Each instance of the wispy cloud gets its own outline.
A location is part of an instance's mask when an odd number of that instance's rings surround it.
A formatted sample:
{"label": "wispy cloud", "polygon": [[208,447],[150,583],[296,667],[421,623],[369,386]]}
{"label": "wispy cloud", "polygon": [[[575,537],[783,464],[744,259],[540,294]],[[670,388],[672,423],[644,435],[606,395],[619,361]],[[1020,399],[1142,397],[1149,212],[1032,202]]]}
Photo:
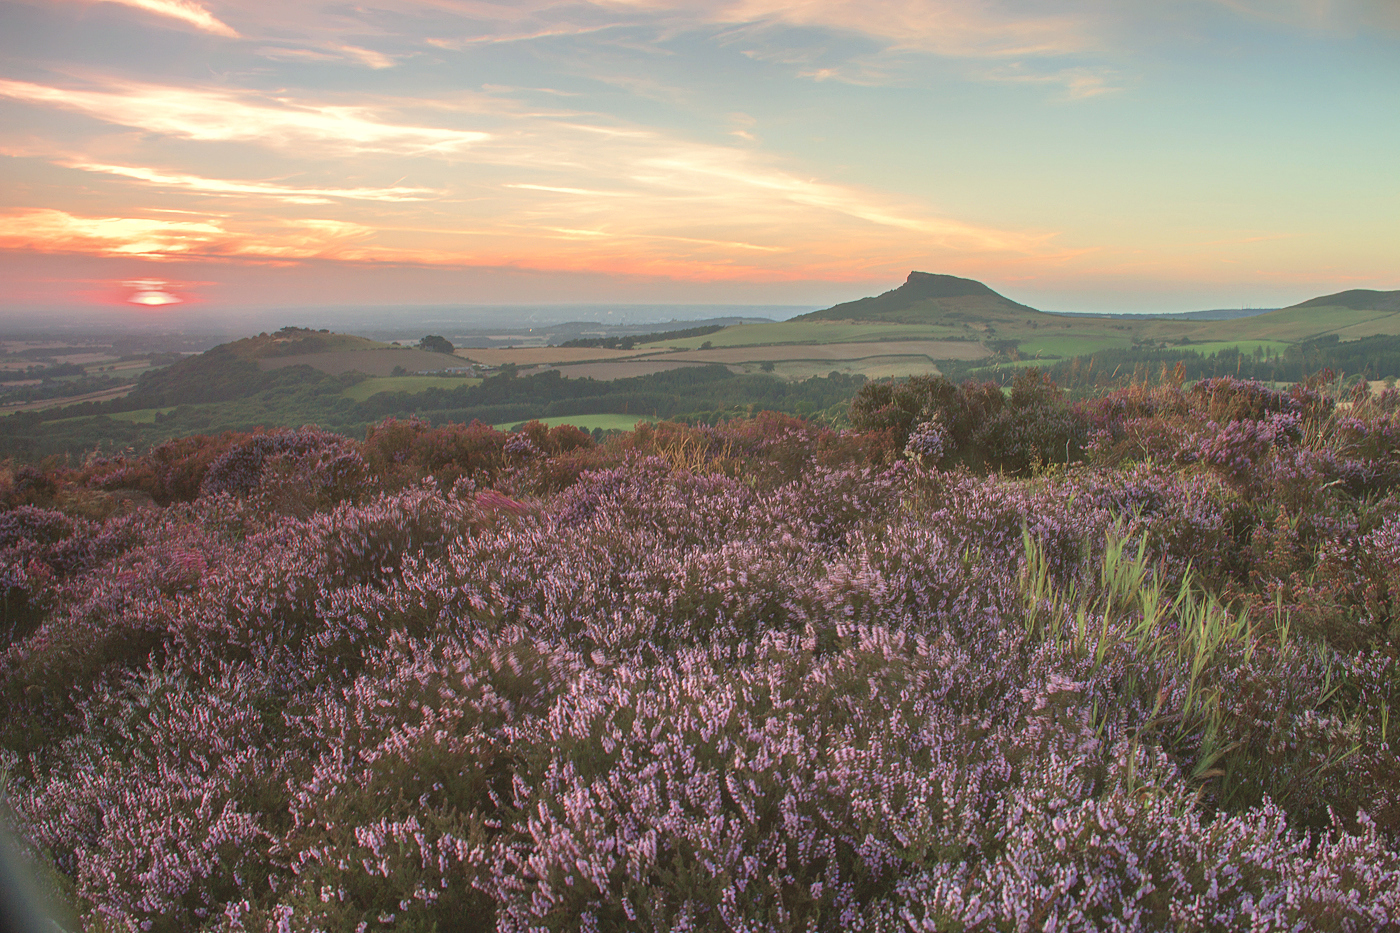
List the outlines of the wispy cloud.
{"label": "wispy cloud", "polygon": [[260,57],[276,61],[351,62],[376,70],[380,70],[394,67],[397,63],[394,58],[374,50],[350,45],[328,43],[313,47],[293,47],[270,45],[258,49],[257,53]]}
{"label": "wispy cloud", "polygon": [[521,183],[509,183],[502,186],[506,188],[570,194],[594,197],[615,197],[626,196],[625,192],[609,191],[603,191],[579,188]]}
{"label": "wispy cloud", "polygon": [[332,203],[332,199],[389,202],[421,201],[440,193],[431,189],[403,187],[318,188],[314,187],[294,187],[269,183],[213,179],[187,174],[161,172],[150,168],[81,162],[63,162],[66,167],[92,172],[109,174],[137,180],[155,186],[188,190],[206,194],[229,196],[248,196],[269,198],[292,204],[317,204]]}
{"label": "wispy cloud", "polygon": [[213,15],[203,6],[190,0],[104,0],[180,21],[208,33],[237,39],[238,33]]}
{"label": "wispy cloud", "polygon": [[997,83],[1057,86],[1064,88],[1064,97],[1070,100],[1081,100],[1121,91],[1120,76],[1112,69],[1087,67],[1055,68],[1048,70],[1037,70],[1018,62],[986,68],[980,72],[980,79]]}
{"label": "wispy cloud", "polygon": [[796,0],[600,0],[598,6],[663,13],[717,23],[733,24],[754,23],[810,27],[872,37],[889,46],[957,57],[1004,57],[1034,55],[1061,55],[1085,51],[1093,45],[1091,20],[1084,16],[1044,14],[1026,15],[1024,8],[977,0]]}
{"label": "wispy cloud", "polygon": [[615,29],[624,24],[610,23],[602,25],[582,26],[561,25],[520,31],[506,31],[451,38],[430,37],[424,40],[428,45],[449,50],[459,50],[482,45],[509,44],[564,37],[572,37],[595,34]]}
{"label": "wispy cloud", "polygon": [[366,107],[305,103],[283,98],[267,103],[250,95],[219,90],[130,83],[113,83],[110,90],[78,90],[0,79],[0,96],[79,112],[95,119],[176,138],[206,141],[237,141],[304,150],[307,145],[349,153],[372,151],[402,154],[459,151],[489,138],[487,132],[404,125],[383,121]]}

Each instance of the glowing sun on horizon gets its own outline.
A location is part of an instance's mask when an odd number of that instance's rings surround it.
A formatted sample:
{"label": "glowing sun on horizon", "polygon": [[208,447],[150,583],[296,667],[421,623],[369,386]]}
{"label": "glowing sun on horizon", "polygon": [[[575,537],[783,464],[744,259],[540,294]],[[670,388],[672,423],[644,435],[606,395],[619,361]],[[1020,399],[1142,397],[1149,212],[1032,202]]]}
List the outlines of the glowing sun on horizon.
{"label": "glowing sun on horizon", "polygon": [[162,280],[136,280],[123,283],[126,287],[136,289],[127,299],[128,303],[151,308],[181,303],[184,299],[168,290],[168,283]]}

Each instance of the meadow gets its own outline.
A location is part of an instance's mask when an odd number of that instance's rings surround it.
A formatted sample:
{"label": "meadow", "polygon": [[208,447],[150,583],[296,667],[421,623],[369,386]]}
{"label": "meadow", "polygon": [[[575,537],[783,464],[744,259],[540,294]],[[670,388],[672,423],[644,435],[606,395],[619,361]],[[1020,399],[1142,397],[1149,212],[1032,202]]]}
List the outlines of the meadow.
{"label": "meadow", "polygon": [[770,413],[707,425],[645,424],[600,444],[577,428],[530,423],[507,435],[488,426],[385,419],[357,440],[308,428],[192,437],[67,467],[9,464],[0,475],[0,567],[6,643],[0,659],[0,767],[25,859],[76,926],[129,931],[491,930],[1381,930],[1400,926],[1400,395],[1318,378],[1283,391],[1236,378],[1134,385],[1073,404],[1039,372],[1022,372],[1010,388],[931,377],[861,387],[845,432]]}

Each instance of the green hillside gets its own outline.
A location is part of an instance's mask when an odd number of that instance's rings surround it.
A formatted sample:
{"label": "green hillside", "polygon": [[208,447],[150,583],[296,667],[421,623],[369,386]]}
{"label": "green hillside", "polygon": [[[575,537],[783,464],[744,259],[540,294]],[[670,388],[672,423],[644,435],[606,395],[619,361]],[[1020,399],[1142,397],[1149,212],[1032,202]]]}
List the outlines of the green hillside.
{"label": "green hillside", "polygon": [[1400,336],[1400,291],[1382,291],[1357,289],[1315,298],[1281,309],[1252,317],[1211,323],[1208,330],[1215,340],[1244,339],[1267,339],[1298,342],[1333,336],[1345,341],[1374,336]]}
{"label": "green hillside", "polygon": [[877,296],[860,299],[796,317],[791,321],[851,321],[914,324],[967,324],[975,326],[1053,317],[1006,298],[980,282],[954,276],[913,271],[903,285]]}

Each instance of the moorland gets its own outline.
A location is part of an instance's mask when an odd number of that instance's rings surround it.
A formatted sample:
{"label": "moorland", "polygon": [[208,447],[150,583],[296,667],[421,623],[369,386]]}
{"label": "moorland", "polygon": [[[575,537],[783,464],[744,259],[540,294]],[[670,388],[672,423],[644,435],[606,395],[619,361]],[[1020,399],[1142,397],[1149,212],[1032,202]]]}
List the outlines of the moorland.
{"label": "moorland", "polygon": [[697,426],[666,421],[603,437],[534,421],[508,434],[485,424],[386,418],[357,439],[314,428],[182,436],[139,451],[0,470],[0,565],[5,643],[0,659],[0,776],[27,864],[67,928],[142,931],[484,930],[1019,931],[1390,930],[1400,926],[1400,393],[1323,374],[1281,388],[1228,376],[1185,381],[1179,366],[1157,379],[1074,400],[1042,371],[1022,367],[1010,384],[929,376],[860,385],[841,429],[773,412]]}

